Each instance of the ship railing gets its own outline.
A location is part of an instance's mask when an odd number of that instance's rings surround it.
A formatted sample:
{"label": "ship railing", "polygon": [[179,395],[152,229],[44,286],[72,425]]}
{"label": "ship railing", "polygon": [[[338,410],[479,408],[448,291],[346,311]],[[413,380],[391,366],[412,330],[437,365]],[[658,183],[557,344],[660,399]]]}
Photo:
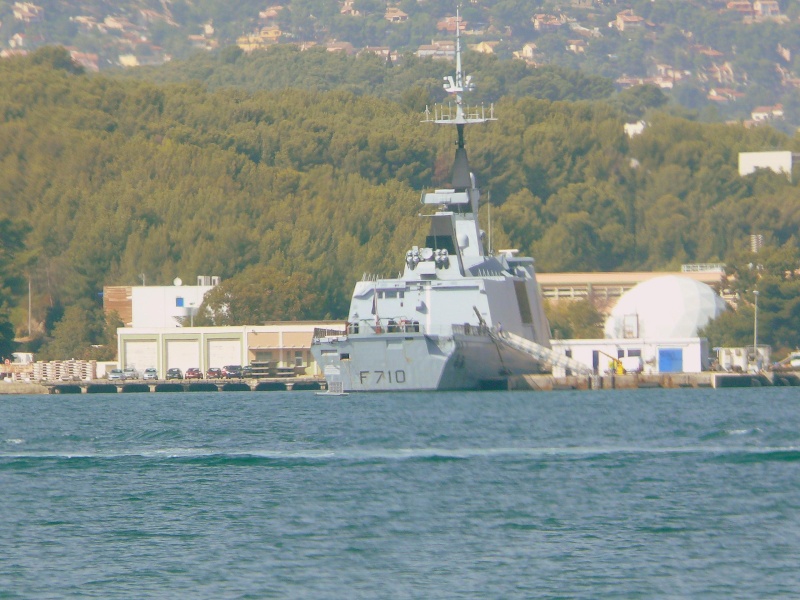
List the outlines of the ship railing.
{"label": "ship railing", "polygon": [[456,324],[452,325],[452,331],[453,335],[490,336],[491,330],[487,325],[474,325],[465,323],[463,324]]}
{"label": "ship railing", "polygon": [[348,324],[348,334],[354,335],[367,334],[402,333],[425,333],[424,326],[420,322],[415,320],[395,319],[379,319],[366,319]]}
{"label": "ship railing", "polygon": [[484,105],[468,106],[463,105],[459,108],[457,104],[451,103],[446,104],[437,104],[433,106],[433,111],[426,107],[424,122],[445,123],[481,123],[495,120],[493,103],[489,105],[488,112]]}
{"label": "ship railing", "polygon": [[312,336],[312,343],[319,343],[323,340],[326,339],[344,337],[347,333],[343,330],[332,329],[324,328],[316,328],[315,326]]}

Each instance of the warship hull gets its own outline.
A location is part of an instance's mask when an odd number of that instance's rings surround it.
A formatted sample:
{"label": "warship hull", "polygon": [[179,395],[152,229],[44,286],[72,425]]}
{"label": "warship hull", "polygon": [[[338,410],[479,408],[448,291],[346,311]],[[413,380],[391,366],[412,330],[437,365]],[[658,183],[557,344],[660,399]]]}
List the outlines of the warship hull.
{"label": "warship hull", "polygon": [[529,355],[499,343],[486,332],[474,327],[475,331],[454,332],[452,336],[441,336],[422,334],[389,334],[366,336],[345,336],[320,341],[311,348],[317,362],[322,368],[327,381],[341,383],[344,391],[424,391],[506,389],[510,376],[542,372],[543,366]]}

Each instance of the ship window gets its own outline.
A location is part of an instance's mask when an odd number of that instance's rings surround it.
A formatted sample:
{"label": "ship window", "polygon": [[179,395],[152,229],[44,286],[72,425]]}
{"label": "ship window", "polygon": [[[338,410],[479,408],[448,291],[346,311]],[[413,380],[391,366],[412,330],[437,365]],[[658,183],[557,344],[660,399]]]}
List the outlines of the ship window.
{"label": "ship window", "polygon": [[340,356],[340,360],[350,360],[350,354],[348,353],[341,353]]}

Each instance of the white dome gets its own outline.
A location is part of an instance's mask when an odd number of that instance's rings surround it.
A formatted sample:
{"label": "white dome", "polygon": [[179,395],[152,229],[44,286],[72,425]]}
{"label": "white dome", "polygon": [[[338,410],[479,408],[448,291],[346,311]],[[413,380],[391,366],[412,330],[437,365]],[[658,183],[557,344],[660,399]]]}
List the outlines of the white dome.
{"label": "white dome", "polygon": [[710,286],[686,277],[676,276],[662,276],[643,282],[624,294],[619,300],[606,321],[604,330],[606,338],[651,338],[662,339],[696,337],[698,330],[727,309],[726,303]]}

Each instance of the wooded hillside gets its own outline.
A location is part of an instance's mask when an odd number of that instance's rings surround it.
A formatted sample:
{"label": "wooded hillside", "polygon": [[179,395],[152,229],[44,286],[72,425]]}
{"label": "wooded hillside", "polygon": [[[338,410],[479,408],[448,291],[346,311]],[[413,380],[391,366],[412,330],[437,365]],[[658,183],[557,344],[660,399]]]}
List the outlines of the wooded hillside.
{"label": "wooded hillside", "polygon": [[[400,271],[405,250],[421,241],[419,191],[447,183],[455,132],[423,124],[417,105],[338,90],[208,91],[198,83],[162,84],[85,75],[73,67],[63,50],[43,49],[27,58],[0,61],[0,215],[9,231],[24,232],[21,243],[4,243],[16,257],[2,265],[4,310],[20,335],[27,333],[26,279],[30,277],[38,335],[52,335],[58,325],[72,337],[84,330],[82,344],[103,343],[105,334],[100,311],[102,285],[147,284],[169,284],[177,275],[190,282],[199,274],[220,275],[228,282],[222,292],[237,291],[250,299],[241,319],[344,317],[354,282],[365,272],[393,275]],[[736,261],[744,257],[751,232],[764,234],[767,247],[795,252],[800,216],[797,186],[771,172],[740,179],[736,170],[740,150],[797,149],[797,142],[769,128],[746,130],[738,126],[704,125],[651,110],[644,134],[629,140],[624,133],[620,101],[572,102],[507,97],[496,104],[497,122],[467,130],[471,163],[486,198],[491,197],[494,246],[517,247],[536,258],[539,270],[667,269],[685,262]],[[69,329],[67,321],[81,321],[91,325]]]}

